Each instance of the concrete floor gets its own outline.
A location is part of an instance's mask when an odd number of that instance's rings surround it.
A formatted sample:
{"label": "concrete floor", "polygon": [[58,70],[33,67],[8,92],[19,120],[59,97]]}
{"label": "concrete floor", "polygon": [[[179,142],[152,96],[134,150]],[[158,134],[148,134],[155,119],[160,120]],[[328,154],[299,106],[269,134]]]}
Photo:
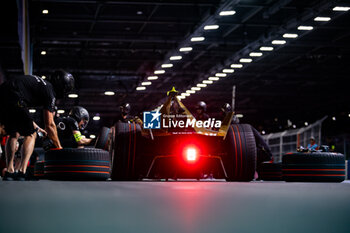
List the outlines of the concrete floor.
{"label": "concrete floor", "polygon": [[171,233],[204,232],[256,233],[260,232],[297,233],[305,232],[310,233],[337,233],[350,233],[350,183],[296,183],[274,182],[231,183],[223,182],[64,182],[44,181],[18,182],[0,182],[0,233],[28,232],[63,233],[75,232],[80,233],[101,232],[132,232],[153,233],[158,232]]}

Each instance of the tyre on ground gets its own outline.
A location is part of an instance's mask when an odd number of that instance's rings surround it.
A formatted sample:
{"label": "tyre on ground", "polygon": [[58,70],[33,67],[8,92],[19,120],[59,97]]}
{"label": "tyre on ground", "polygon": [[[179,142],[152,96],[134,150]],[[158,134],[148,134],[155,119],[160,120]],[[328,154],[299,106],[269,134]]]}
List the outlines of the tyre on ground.
{"label": "tyre on ground", "polygon": [[270,162],[264,162],[258,165],[257,170],[259,178],[258,176],[259,181],[260,180],[269,181],[278,181],[282,180],[282,163],[275,163],[268,161]]}
{"label": "tyre on ground", "polygon": [[99,136],[98,136],[95,144],[95,148],[103,149],[104,150],[108,150],[109,148],[109,138],[111,129],[107,127],[103,127],[100,132]]}

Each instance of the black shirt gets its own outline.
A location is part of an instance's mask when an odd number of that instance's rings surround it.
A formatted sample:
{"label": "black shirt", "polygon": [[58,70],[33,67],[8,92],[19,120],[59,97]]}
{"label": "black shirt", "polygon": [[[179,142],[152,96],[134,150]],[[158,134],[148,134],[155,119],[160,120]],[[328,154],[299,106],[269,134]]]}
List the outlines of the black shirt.
{"label": "black shirt", "polygon": [[13,101],[18,101],[26,107],[42,107],[50,111],[50,112],[54,112],[55,108],[55,103],[56,99],[52,84],[35,75],[20,75],[22,76],[17,76],[9,80],[4,84],[8,89],[8,91],[14,92]]}
{"label": "black shirt", "polygon": [[57,126],[57,130],[59,139],[63,147],[67,147],[74,148],[78,147],[78,144],[75,139],[73,133],[73,131],[80,131],[78,123],[76,120],[68,116],[69,117],[61,117],[56,119],[55,122]]}

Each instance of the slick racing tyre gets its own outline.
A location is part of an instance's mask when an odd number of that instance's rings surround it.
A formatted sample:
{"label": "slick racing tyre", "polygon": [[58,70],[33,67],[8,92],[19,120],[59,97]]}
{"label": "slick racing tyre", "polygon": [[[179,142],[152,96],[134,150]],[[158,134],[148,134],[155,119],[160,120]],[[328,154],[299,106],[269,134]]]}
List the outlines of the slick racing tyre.
{"label": "slick racing tyre", "polygon": [[55,180],[107,180],[110,176],[110,166],[109,153],[101,149],[89,148],[84,148],[80,149],[74,148],[67,148],[59,150],[51,150],[45,153],[45,161],[44,170],[45,178]]}
{"label": "slick racing tyre", "polygon": [[111,176],[112,180],[137,180],[139,176],[136,167],[136,159],[137,155],[136,146],[138,142],[138,138],[140,137],[141,128],[138,124],[132,123],[116,122],[114,129],[114,136],[112,154],[112,172]]}
{"label": "slick racing tyre", "polygon": [[250,125],[246,124],[232,124],[228,130],[224,145],[227,153],[227,156],[223,158],[224,162],[224,166],[227,174],[227,181],[249,181],[253,180],[256,168],[257,153],[255,139]]}
{"label": "slick racing tyre", "polygon": [[38,161],[35,163],[34,170],[34,177],[37,179],[44,179],[45,174],[44,173],[44,161]]}
{"label": "slick racing tyre", "polygon": [[260,180],[269,181],[278,181],[282,180],[282,164],[280,163],[264,162],[260,164],[257,169],[258,171],[259,178]]}
{"label": "slick racing tyre", "polygon": [[104,150],[108,150],[109,145],[108,141],[109,143],[110,128],[104,127],[103,127],[97,139],[95,144],[95,148],[103,149]]}
{"label": "slick racing tyre", "polygon": [[320,152],[316,152],[306,153],[300,152],[298,153],[289,153],[283,156],[282,161],[282,166],[283,178],[285,181],[310,182],[340,182],[344,181],[345,177],[345,160],[344,155],[338,153]]}

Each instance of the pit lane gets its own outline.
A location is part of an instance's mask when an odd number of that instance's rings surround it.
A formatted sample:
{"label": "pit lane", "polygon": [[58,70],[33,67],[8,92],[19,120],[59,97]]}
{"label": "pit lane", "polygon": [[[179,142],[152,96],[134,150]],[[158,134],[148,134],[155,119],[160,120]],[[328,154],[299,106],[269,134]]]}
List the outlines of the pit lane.
{"label": "pit lane", "polygon": [[338,232],[350,232],[350,225],[348,221],[350,213],[350,182],[346,181],[342,183],[301,183],[269,182],[231,183],[218,181],[212,182],[153,182],[148,181],[138,182],[63,182],[40,180],[42,181],[12,182],[0,182],[0,232],[10,233],[15,232],[50,232],[54,233],[71,232],[168,232],[280,232],[316,232],[321,233]]}

